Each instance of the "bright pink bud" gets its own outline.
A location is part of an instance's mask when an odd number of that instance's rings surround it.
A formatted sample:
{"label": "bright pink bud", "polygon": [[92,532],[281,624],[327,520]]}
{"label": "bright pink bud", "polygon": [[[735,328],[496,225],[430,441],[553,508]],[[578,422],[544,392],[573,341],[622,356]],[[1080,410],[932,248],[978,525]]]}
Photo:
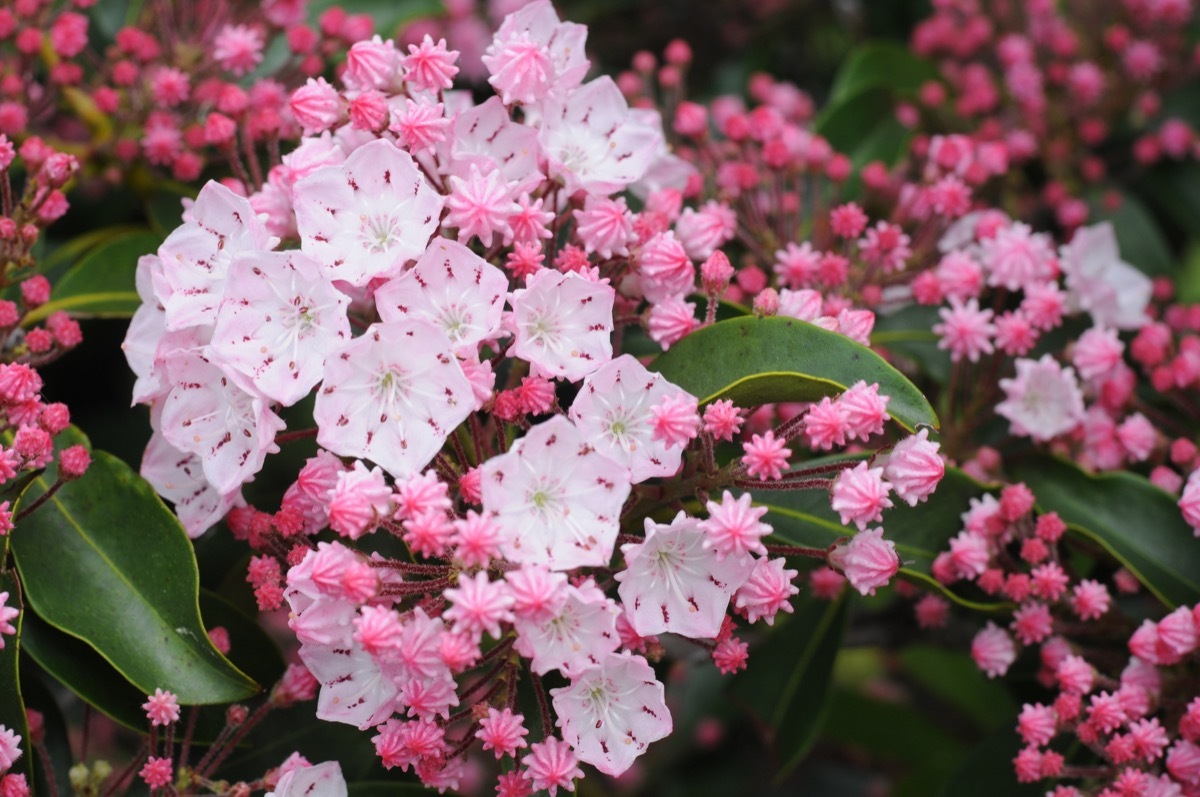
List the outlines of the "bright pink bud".
{"label": "bright pink bud", "polygon": [[874,594],[876,589],[886,586],[899,569],[900,561],[893,542],[883,539],[883,530],[876,528],[856,534],[848,544],[836,547],[828,556],[830,564],[840,569],[854,588],[864,595]]}
{"label": "bright pink bud", "polygon": [[65,481],[76,479],[82,476],[89,467],[91,460],[89,452],[83,445],[75,445],[63,450],[59,455],[59,478]]}

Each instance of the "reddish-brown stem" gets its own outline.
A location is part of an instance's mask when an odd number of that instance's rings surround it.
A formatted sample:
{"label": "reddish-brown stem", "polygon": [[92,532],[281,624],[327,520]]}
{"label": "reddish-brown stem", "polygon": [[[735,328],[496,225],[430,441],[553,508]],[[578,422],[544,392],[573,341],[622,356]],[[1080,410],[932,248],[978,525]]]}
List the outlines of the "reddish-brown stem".
{"label": "reddish-brown stem", "polygon": [[276,435],[275,440],[276,444],[282,444],[308,438],[315,437],[318,432],[318,428],[314,427],[304,429],[286,432]]}

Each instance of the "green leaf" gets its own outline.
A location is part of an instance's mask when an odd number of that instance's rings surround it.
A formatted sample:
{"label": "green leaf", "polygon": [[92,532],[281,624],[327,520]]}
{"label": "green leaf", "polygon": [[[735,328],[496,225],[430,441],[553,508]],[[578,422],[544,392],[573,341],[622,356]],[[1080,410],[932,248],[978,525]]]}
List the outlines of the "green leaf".
{"label": "green leaf", "polygon": [[890,120],[894,120],[893,101],[891,92],[884,88],[876,87],[865,89],[838,103],[827,105],[814,122],[814,131],[826,138],[837,151],[847,154],[853,161],[856,152],[870,140],[875,131]]}
{"label": "green leaf", "polygon": [[834,664],[845,630],[848,612],[846,598],[829,604],[809,599],[803,602],[794,615],[777,620],[778,627],[751,654],[754,670],[738,674],[731,686],[731,695],[747,704],[767,726],[781,764],[775,779],[783,780],[802,760],[818,737],[828,714],[832,692],[829,687]]}
{"label": "green leaf", "polygon": [[[4,646],[0,653],[0,723],[22,738],[21,748],[24,754],[13,764],[12,772],[25,775],[30,781],[30,764],[33,755],[29,742],[29,734],[19,672],[19,658],[25,614],[23,610],[17,617],[9,621],[16,629],[16,634],[0,636],[0,641]],[[22,610],[21,590],[15,571],[0,571],[0,593],[7,592],[6,606]]]}
{"label": "green leaf", "polygon": [[94,650],[85,643],[46,624],[31,612],[27,617],[23,634],[23,652],[51,676],[88,704],[119,724],[132,730],[145,733],[146,719],[140,708],[147,696],[131,684]]}
{"label": "green leaf", "polygon": [[921,425],[937,428],[938,419],[928,401],[907,378],[869,349],[842,336],[796,319],[743,317],[725,320],[690,334],[656,359],[649,367],[697,397],[705,404],[718,399],[730,399],[744,408],[772,402],[813,401],[840,393],[858,380],[879,384],[879,392],[890,397],[888,410],[894,420],[909,431]]}
{"label": "green leaf", "polygon": [[114,235],[92,249],[67,271],[55,286],[52,300],[30,312],[23,321],[27,325],[37,323],[57,311],[66,311],[76,317],[130,318],[141,302],[135,288],[135,272],[139,257],[155,251],[162,240],[156,235],[144,229]]}
{"label": "green leaf", "polygon": [[928,784],[938,785],[952,772],[966,750],[966,745],[949,730],[941,717],[936,719],[923,707],[895,699],[887,700],[842,687],[834,689],[830,713],[822,738],[866,753],[873,766],[885,762],[892,768],[900,768],[893,782],[895,795],[919,794],[923,796],[929,793]]}
{"label": "green leaf", "polygon": [[926,82],[937,77],[937,71],[932,63],[916,57],[906,45],[888,41],[865,43],[857,47],[847,58],[837,73],[830,94],[829,105],[842,102],[868,89],[880,88],[909,93],[915,92]]}
{"label": "green leaf", "polygon": [[1067,524],[1070,530],[1099,544],[1127,568],[1157,597],[1169,607],[1193,604],[1200,600],[1200,550],[1191,528],[1184,520],[1174,497],[1139,475],[1124,471],[1093,476],[1064,460],[1048,457],[1036,457],[1014,464],[1012,476],[1032,486],[1040,512],[1056,511]]}
{"label": "green leaf", "polygon": [[956,771],[948,778],[938,793],[939,797],[961,797],[966,794],[972,797],[1034,797],[1045,793],[1045,786],[1038,784],[1019,784],[1016,780],[1012,762],[1021,747],[1020,740],[1014,732],[1015,717],[1009,716],[1004,727],[987,738],[968,754]]}
{"label": "green leaf", "polygon": [[[88,643],[145,695],[160,687],[175,692],[182,704],[222,703],[248,698],[261,688],[216,651],[209,640],[201,620],[198,598],[198,573],[192,545],[178,521],[155,494],[152,488],[123,462],[103,451],[92,451],[92,464],[83,478],[65,484],[11,533],[11,545],[31,609],[49,624]],[[30,487],[25,506],[32,506],[56,481],[56,472],[52,467]],[[64,445],[87,440],[74,428],[60,435]]]}
{"label": "green leaf", "polygon": [[[147,726],[146,718],[141,706],[150,690],[139,690],[88,644],[54,628],[30,614],[26,628],[24,652],[43,669],[87,703],[116,722],[134,731],[145,733]],[[218,595],[207,590],[200,590],[200,601],[206,629],[222,625],[229,633],[231,645],[230,660],[266,684],[275,681],[283,671],[283,659],[276,645],[258,625]],[[223,707],[202,708],[193,736],[196,742],[202,744],[214,741],[225,723]]]}
{"label": "green leaf", "polygon": [[[990,489],[956,468],[947,467],[945,475],[937,489],[925,502],[912,507],[898,500],[893,508],[884,511],[885,538],[894,542],[902,563],[900,575],[925,587],[935,589],[963,606],[982,611],[994,611],[1011,606],[1005,603],[983,602],[964,597],[940,584],[931,574],[932,563],[938,553],[948,549],[949,540],[962,530],[961,515],[969,509],[971,500],[981,496]],[[851,536],[852,529],[842,524],[838,515],[831,509],[828,492],[820,490],[772,491],[752,491],[755,503],[768,507],[767,521],[772,524],[776,535],[791,543],[815,547],[825,547],[844,537]]]}
{"label": "green leaf", "polygon": [[982,731],[993,731],[1005,727],[1016,709],[1006,688],[998,682],[987,678],[967,653],[959,651],[918,644],[907,646],[898,653],[909,677],[930,692],[963,711]]}

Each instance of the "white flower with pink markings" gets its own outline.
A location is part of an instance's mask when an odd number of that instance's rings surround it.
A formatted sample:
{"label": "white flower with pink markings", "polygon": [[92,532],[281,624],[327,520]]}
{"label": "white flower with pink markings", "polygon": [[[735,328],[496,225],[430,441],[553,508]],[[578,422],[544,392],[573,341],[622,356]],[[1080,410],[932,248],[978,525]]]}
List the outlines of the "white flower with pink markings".
{"label": "white flower with pink markings", "polygon": [[320,168],[295,184],[294,202],[302,250],[324,267],[327,277],[362,287],[376,277],[398,276],[405,264],[421,255],[438,224],[444,201],[420,172],[409,154],[387,140],[376,140],[356,148],[342,164]]}

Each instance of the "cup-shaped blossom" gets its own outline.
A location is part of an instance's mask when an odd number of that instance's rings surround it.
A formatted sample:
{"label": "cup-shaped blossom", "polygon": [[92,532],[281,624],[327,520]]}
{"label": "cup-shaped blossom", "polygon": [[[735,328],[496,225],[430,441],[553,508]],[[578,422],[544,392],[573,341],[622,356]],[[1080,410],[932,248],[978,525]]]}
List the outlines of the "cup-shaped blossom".
{"label": "cup-shaped blossom", "polygon": [[471,348],[498,333],[509,282],[505,274],[460,243],[439,236],[433,239],[411,269],[375,290],[375,303],[381,319],[388,322],[416,319],[428,321],[442,328],[456,349]]}
{"label": "cup-shaped blossom", "polygon": [[415,320],[374,325],[328,358],[323,386],[318,392],[314,410],[318,443],[338,455],[371,459],[398,479],[419,471],[434,457],[452,431],[469,415],[475,405],[471,386],[453,354],[450,341],[440,329],[427,322]]}
{"label": "cup-shaped blossom", "polygon": [[628,467],[632,483],[636,484],[653,477],[671,476],[679,469],[683,447],[667,445],[665,441],[654,439],[654,422],[653,407],[668,396],[683,392],[659,374],[650,372],[631,355],[624,354],[608,362],[586,378],[568,413],[576,426],[601,453]]}
{"label": "cup-shaped blossom", "polygon": [[482,496],[484,509],[494,513],[501,532],[501,550],[506,559],[519,563],[544,564],[554,570],[567,570],[582,566],[602,566],[610,561],[618,532],[620,510],[631,489],[627,469],[600,452],[578,428],[560,415],[532,428],[504,454],[490,459],[482,465]]}
{"label": "cup-shaped blossom", "polygon": [[513,291],[511,301],[516,331],[510,354],[527,361],[542,375],[576,381],[595,371],[612,357],[611,333],[613,329],[612,311],[616,292],[606,283],[593,281],[574,273],[560,273],[546,268],[528,279],[526,288]]}
{"label": "cup-shaped blossom", "polygon": [[644,543],[622,545],[627,567],[614,577],[621,583],[618,591],[632,626],[639,635],[646,636],[663,632],[672,632],[693,638],[714,638],[718,634],[732,595],[747,580],[754,568],[754,558],[747,554],[736,554],[719,557],[716,550],[706,544],[708,536],[700,521],[681,512],[668,524],[656,523],[647,517],[645,522],[646,538]]}
{"label": "cup-shaped blossom", "polygon": [[268,407],[268,401],[237,373],[223,368],[197,352],[183,352],[169,362],[167,370],[171,388],[165,399],[160,423],[163,436],[175,448],[199,457],[205,478],[222,494],[234,492],[260,470],[267,454],[278,450],[274,443],[275,434],[284,428],[284,422]]}
{"label": "cup-shaped blossom", "polygon": [[643,657],[627,653],[611,653],[597,665],[576,673],[569,686],[551,690],[552,700],[564,738],[572,745],[580,759],[608,775],[617,776],[626,771],[650,743],[666,737],[673,729],[672,717],[665,703],[663,685],[656,678],[653,670]]}
{"label": "cup-shaped blossom", "polygon": [[829,554],[829,562],[842,571],[853,587],[863,595],[874,594],[876,589],[887,585],[899,568],[900,561],[893,542],[883,539],[883,529],[877,528],[861,532],[853,537],[849,543],[838,547]]}
{"label": "cup-shaped blossom", "polygon": [[405,264],[421,254],[439,222],[444,201],[417,168],[410,155],[388,140],[375,140],[356,149],[341,164],[322,167],[295,183],[293,198],[302,250],[322,265],[328,277],[362,287],[375,278],[398,275]]}
{"label": "cup-shaped blossom", "polygon": [[1060,264],[1065,277],[1071,308],[1089,312],[1096,324],[1122,329],[1136,329],[1146,321],[1145,310],[1151,298],[1153,285],[1149,277],[1121,259],[1114,229],[1110,222],[1103,223],[1078,229],[1070,242],[1060,250]]}
{"label": "cup-shaped blossom", "polygon": [[1046,441],[1075,428],[1084,418],[1083,397],[1072,368],[1061,366],[1051,355],[1047,354],[1038,360],[1022,358],[1016,361],[1016,378],[1002,379],[998,383],[1005,393],[1007,399],[996,406],[996,413],[1010,420],[1014,433],[1031,437],[1035,440]]}
{"label": "cup-shaped blossom", "polygon": [[585,51],[587,26],[560,20],[549,0],[538,0],[505,17],[482,58],[490,76],[489,81],[506,103],[519,102],[526,104],[539,103],[553,93],[566,91],[579,85],[590,66]]}
{"label": "cup-shaped blossom", "polygon": [[464,177],[469,176],[472,166],[476,166],[483,175],[498,169],[514,196],[533,191],[542,181],[543,175],[538,165],[540,148],[537,130],[526,125],[513,121],[499,97],[493,97],[484,102],[461,111],[454,117],[444,145],[447,150],[442,156],[449,174]]}
{"label": "cup-shaped blossom", "polygon": [[279,240],[269,235],[264,223],[253,210],[248,201],[220,183],[210,181],[201,190],[190,210],[190,218],[172,232],[159,248],[158,255],[164,266],[154,284],[155,292],[164,307],[166,328],[172,331],[199,325],[210,325],[221,301],[227,282],[227,275],[233,256],[239,252],[266,251],[274,248]]}
{"label": "cup-shaped blossom", "polygon": [[567,674],[596,665],[606,656],[616,650],[621,642],[616,623],[621,611],[616,603],[605,595],[592,581],[576,586],[558,587],[559,597],[548,611],[533,613],[517,610],[514,625],[518,634],[515,647],[519,653],[531,659],[530,666],[535,673],[543,674],[555,669]]}
{"label": "cup-shaped blossom", "polygon": [[273,791],[268,793],[273,797],[347,797],[348,789],[338,762],[331,761],[311,766],[298,766],[287,771],[279,779]]}
{"label": "cup-shaped blossom", "polygon": [[200,456],[182,451],[169,443],[159,431],[152,435],[143,455],[140,473],[155,489],[158,494],[174,504],[175,511],[189,537],[197,539],[232,508],[242,502],[240,489],[223,494],[211,484],[205,476]]}
{"label": "cup-shaped blossom", "polygon": [[562,182],[568,194],[581,190],[594,195],[608,195],[619,191],[643,177],[652,163],[662,142],[661,130],[632,114],[620,90],[611,78],[604,76],[589,82],[561,97],[552,97],[546,102],[539,137],[548,165],[550,176]]}
{"label": "cup-shaped blossom", "polygon": [[353,725],[363,730],[382,723],[394,713],[399,693],[391,666],[386,669],[358,643],[352,641],[347,645],[332,646],[309,644],[302,645],[299,651],[300,658],[315,678],[321,683],[316,714],[319,719]]}
{"label": "cup-shaped blossom", "polygon": [[236,256],[230,266],[225,292],[218,310],[210,346],[216,357],[247,377],[262,394],[288,407],[307,395],[322,378],[325,357],[352,337],[346,311],[351,298],[334,288],[316,263],[297,250],[285,252],[250,252]]}

